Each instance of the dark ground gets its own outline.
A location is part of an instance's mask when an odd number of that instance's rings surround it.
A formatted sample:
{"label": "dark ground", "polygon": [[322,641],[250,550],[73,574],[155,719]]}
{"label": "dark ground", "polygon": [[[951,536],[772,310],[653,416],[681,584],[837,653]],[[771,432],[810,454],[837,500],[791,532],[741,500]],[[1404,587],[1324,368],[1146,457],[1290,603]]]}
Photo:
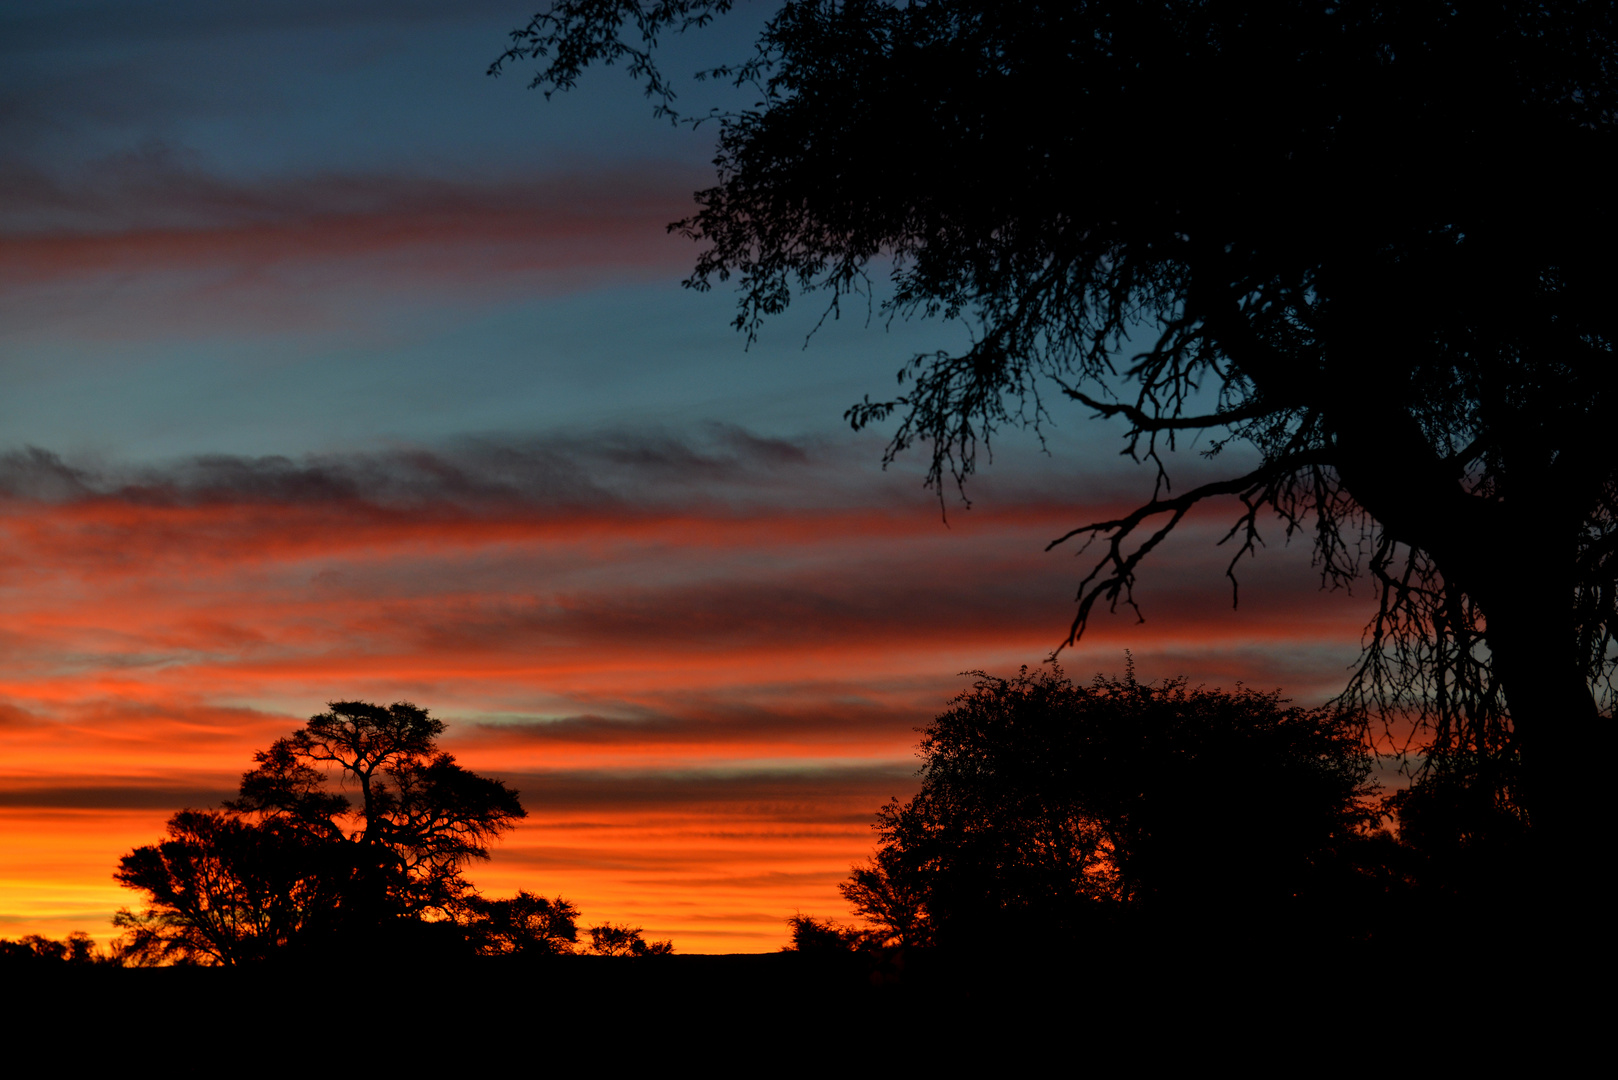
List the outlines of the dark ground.
{"label": "dark ground", "polygon": [[946,963],[924,956],[874,982],[863,967],[835,959],[781,953],[628,959],[587,956],[488,959],[420,967],[337,955],[315,970],[48,968],[4,971],[7,1041],[13,1048],[38,1041],[79,1056],[182,1072],[360,1071],[414,1074],[450,1065],[520,1067],[655,1065],[669,1071],[866,1072],[872,1067],[1045,1072],[1195,1063],[1309,1072],[1525,1061],[1544,1068],[1571,1063],[1577,1047],[1611,1027],[1605,973],[1586,985],[1573,965],[1503,966],[1480,955],[1471,964],[1440,971],[1412,956],[1376,969],[1365,956],[1354,969],[1303,958],[1178,957],[1133,963]]}

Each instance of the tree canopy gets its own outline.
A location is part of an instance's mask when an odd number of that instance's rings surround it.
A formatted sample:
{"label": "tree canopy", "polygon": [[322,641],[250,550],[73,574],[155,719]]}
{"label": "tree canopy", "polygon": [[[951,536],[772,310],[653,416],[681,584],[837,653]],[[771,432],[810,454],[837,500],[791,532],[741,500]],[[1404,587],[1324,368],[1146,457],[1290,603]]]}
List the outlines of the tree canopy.
{"label": "tree canopy", "polygon": [[[889,454],[927,443],[933,483],[964,482],[998,427],[1047,420],[1052,394],[1127,425],[1126,451],[1156,467],[1153,496],[1123,517],[1083,524],[1056,541],[1099,540],[1067,641],[1076,640],[1100,607],[1128,606],[1142,562],[1200,501],[1237,498],[1232,568],[1271,525],[1309,536],[1326,585],[1370,573],[1380,601],[1349,700],[1431,724],[1426,753],[1507,785],[1538,822],[1562,838],[1600,834],[1618,655],[1618,488],[1605,419],[1618,403],[1614,164],[1618,157],[1618,8],[1604,0],[1479,4],[1418,0],[1131,0],[989,3],[982,0],[782,0],[743,62],[711,73],[757,88],[756,106],[718,118],[718,178],[679,229],[702,244],[689,285],[739,283],[738,327],[749,334],[801,292],[871,297],[873,268],[890,267],[892,312],[966,320],[974,328],[969,350],[915,356],[900,370],[901,393],[851,408],[853,426],[896,421]],[[516,33],[502,64],[538,58],[537,87],[568,90],[590,63],[625,63],[666,115],[675,112],[673,85],[655,65],[657,40],[728,12],[731,0],[558,0]],[[1198,432],[1212,457],[1237,442],[1253,451],[1221,479],[1173,489],[1164,452]]]}
{"label": "tree canopy", "polygon": [[1352,934],[1358,925],[1319,917],[1352,891],[1366,850],[1379,844],[1369,758],[1352,720],[1337,712],[1286,707],[1275,693],[1191,689],[1181,680],[1142,684],[1129,674],[1076,686],[1054,666],[1006,679],[982,675],[922,732],[922,789],[908,802],[893,801],[878,813],[879,850],[841,889],[851,905],[889,944],[970,947],[1015,941],[1051,948],[1083,941],[1102,926],[1126,915],[1161,925],[1218,926],[1221,935],[1314,924],[1314,932]]}
{"label": "tree canopy", "polygon": [[[472,859],[488,858],[487,844],[525,816],[517,795],[500,781],[475,775],[435,748],[444,724],[413,704],[343,701],[255,756],[257,767],[243,775],[239,795],[220,811],[184,810],[169,820],[166,839],[124,855],[115,878],[148,896],[143,912],[121,911],[116,922],[127,930],[127,954],[136,961],[238,964],[341,941],[387,938],[427,924],[481,916],[492,951],[565,950],[575,938],[572,905],[521,894],[513,901],[480,903],[462,871]],[[357,806],[341,788],[359,789]]]}

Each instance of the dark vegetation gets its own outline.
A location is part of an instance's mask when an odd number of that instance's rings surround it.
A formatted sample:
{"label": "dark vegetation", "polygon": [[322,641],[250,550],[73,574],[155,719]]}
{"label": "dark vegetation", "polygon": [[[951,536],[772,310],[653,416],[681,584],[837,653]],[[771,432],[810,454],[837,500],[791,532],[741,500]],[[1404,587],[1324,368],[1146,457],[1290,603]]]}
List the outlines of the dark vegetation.
{"label": "dark vegetation", "polygon": [[[116,946],[116,959],[128,965],[301,963],[346,952],[419,961],[481,955],[557,956],[578,949],[578,910],[566,900],[528,894],[493,900],[480,896],[463,874],[471,860],[488,858],[487,845],[525,815],[517,794],[500,782],[468,772],[435,746],[444,724],[405,702],[390,706],[336,701],[304,727],[255,755],[257,767],[243,775],[239,795],[220,811],[181,811],[168,822],[167,839],[124,855],[115,878],[147,898],[142,911],[120,910],[114,923],[126,931]],[[639,929],[608,924],[590,929],[590,951],[605,955],[667,955],[670,942],[645,942]]]}
{"label": "dark vegetation", "polygon": [[921,954],[965,963],[1174,954],[1178,956],[1302,954],[1332,963],[1357,955],[1391,957],[1435,911],[1445,911],[1449,931],[1468,943],[1486,935],[1496,953],[1529,948],[1501,918],[1501,906],[1522,903],[1516,873],[1525,855],[1526,821],[1438,771],[1389,797],[1371,779],[1373,763],[1356,718],[1334,710],[1287,707],[1274,692],[1192,690],[1181,680],[1142,684],[1132,674],[1076,686],[1054,667],[1003,679],[983,675],[922,733],[922,789],[908,802],[892,801],[877,813],[878,850],[840,888],[861,923],[851,926],[799,914],[791,920],[795,951],[858,958],[879,977],[890,977]]}
{"label": "dark vegetation", "polygon": [[[1459,942],[1487,933],[1497,949],[1511,945],[1500,924],[1500,904],[1520,903],[1527,820],[1447,772],[1433,771],[1391,796],[1371,781],[1373,762],[1355,717],[1336,710],[1291,708],[1274,693],[1190,689],[1183,679],[1142,684],[1132,672],[1075,686],[1055,665],[1005,679],[983,674],[921,733],[921,790],[877,810],[877,852],[840,887],[859,922],[853,926],[799,914],[792,919],[792,951],[856,981],[901,982],[932,971],[1166,950],[1182,955],[1303,949],[1320,957],[1397,950],[1426,911],[1442,910]],[[262,753],[222,811],[181,811],[170,820],[167,839],[124,855],[115,877],[145,897],[142,911],[121,910],[114,922],[126,932],[105,955],[82,933],[60,943],[36,936],[0,943],[8,967],[231,966],[298,968],[344,954],[418,966],[485,958],[527,962],[583,952],[601,957],[668,956],[670,942],[647,942],[638,928],[608,923],[591,927],[582,949],[575,905],[525,892],[500,900],[480,896],[463,873],[523,812],[514,791],[463,769],[434,746],[443,724],[412,704],[338,703]]]}
{"label": "dark vegetation", "polygon": [[[1122,517],[1080,525],[1059,540],[1094,544],[1067,641],[1075,641],[1100,609],[1133,608],[1135,579],[1161,541],[1200,502],[1235,498],[1231,571],[1267,530],[1310,537],[1325,586],[1368,574],[1380,603],[1344,703],[1416,734],[1409,746],[1442,789],[1534,821],[1540,870],[1576,902],[1599,891],[1591,857],[1610,834],[1613,676],[1618,669],[1618,479],[1607,420],[1618,404],[1617,264],[1618,6],[1599,0],[1457,4],[1438,0],[1108,0],[1101,2],[786,0],[776,4],[751,57],[708,74],[753,90],[754,106],[710,119],[718,128],[717,179],[677,229],[702,244],[689,285],[739,284],[737,326],[749,336],[800,293],[820,292],[834,317],[848,300],[891,314],[966,321],[971,348],[912,357],[899,372],[899,393],[851,408],[853,426],[896,421],[888,455],[927,444],[933,484],[964,483],[1000,427],[1049,422],[1056,398],[1126,425],[1125,452],[1155,467],[1153,495]],[[657,67],[656,43],[728,13],[732,0],[556,0],[520,31],[495,67],[536,59],[535,87],[568,91],[591,64],[625,64],[664,115],[679,119],[673,85]],[[1217,465],[1245,447],[1223,474],[1186,488],[1170,485],[1166,451],[1194,438]],[[891,275],[881,299],[872,271]]]}
{"label": "dark vegetation", "polygon": [[[126,934],[104,955],[83,935],[0,943],[0,969],[30,979],[39,1001],[65,1000],[137,1033],[171,1021],[168,1002],[184,997],[194,1046],[262,1037],[246,1001],[304,1000],[314,971],[352,972],[356,984],[339,1009],[352,1026],[397,1026],[401,997],[480,1045],[528,1055],[535,1033],[568,1030],[633,1054],[722,1019],[724,1037],[787,1039],[807,1015],[817,1017],[816,1047],[856,1046],[878,1056],[975,1052],[1009,1031],[1027,1048],[1064,1037],[1076,1002],[1090,1019],[1128,1032],[1152,1016],[1173,1017],[1179,1031],[1240,1031],[1262,1009],[1270,1050],[1338,1026],[1337,1016],[1385,993],[1382,974],[1420,944],[1424,985],[1450,988],[1424,1011],[1437,1023],[1481,981],[1541,977],[1531,942],[1512,941],[1500,905],[1541,882],[1520,875],[1526,822],[1439,771],[1390,798],[1379,797],[1358,723],[1336,711],[1290,708],[1275,694],[1101,677],[1076,687],[1055,666],[1004,679],[983,675],[923,732],[921,790],[877,811],[878,851],[841,886],[857,924],[794,916],[791,948],[773,956],[679,956],[630,926],[595,925],[581,949],[577,909],[561,897],[481,898],[462,872],[521,811],[514,792],[459,768],[432,745],[442,726],[415,706],[341,702],[265,752],[224,811],[177,813],[163,842],[125,855],[117,877],[146,896],[144,911],[119,913]],[[1417,935],[1442,911],[1444,938]],[[458,1021],[435,1015],[467,1003]]]}
{"label": "dark vegetation", "polygon": [[[1193,986],[1202,1003],[1240,997],[1255,963],[1274,994],[1299,998],[1343,1042],[1381,998],[1352,981],[1409,946],[1428,980],[1406,999],[1420,1037],[1438,1045],[1518,1008],[1501,957],[1586,924],[1608,826],[1618,573],[1617,486],[1606,421],[1617,403],[1613,176],[1618,8],[1609,3],[1249,2],[972,3],[784,0],[746,62],[714,74],[757,88],[757,106],[718,119],[718,178],[680,228],[702,244],[691,286],[738,279],[745,333],[803,291],[870,299],[872,265],[892,265],[890,313],[970,320],[971,349],[910,359],[897,396],[850,409],[853,426],[897,420],[889,454],[927,443],[933,483],[964,483],[1001,425],[1045,423],[1050,393],[1128,425],[1126,451],[1155,466],[1153,495],[1132,512],[1061,537],[1096,542],[1068,642],[1103,608],[1132,607],[1136,573],[1164,537],[1201,501],[1235,496],[1233,567],[1268,527],[1309,536],[1327,586],[1369,574],[1379,601],[1362,662],[1337,709],[1291,709],[1277,695],[1102,678],[1076,687],[1054,669],[979,680],[923,733],[921,791],[878,811],[878,850],[842,887],[858,924],[795,916],[791,955],[623,965],[658,1002],[729,983],[733,1000],[766,987],[943,988],[934,1001],[979,1001],[1052,990],[1141,1003],[1165,984]],[[118,876],[148,900],[123,916],[123,960],[239,967],[331,955],[473,957],[496,966],[577,949],[577,912],[562,898],[481,899],[462,873],[523,812],[514,793],[435,752],[440,725],[412,707],[341,703],[262,755],[226,809],[176,814],[166,840],[125,857]],[[589,64],[623,62],[671,117],[675,97],[654,61],[656,39],[728,12],[730,0],[559,0],[516,34],[506,61],[540,59],[536,86],[567,90]],[[1412,785],[1390,796],[1370,784],[1369,721],[1414,722]],[[1246,464],[1188,490],[1170,486],[1165,451],[1199,434],[1210,458],[1240,443]],[[4,946],[17,963],[95,968],[93,949],[35,938]],[[657,954],[634,930],[608,925],[589,931],[599,954]],[[1455,996],[1425,992],[1437,971],[1451,974]],[[1448,999],[1468,1014],[1461,1028],[1441,1013]],[[800,1029],[808,1012],[768,1005]]]}
{"label": "dark vegetation", "polygon": [[18,940],[0,939],[0,965],[13,969],[35,969],[60,965],[76,968],[116,963],[117,959],[98,949],[91,937],[82,931],[75,931],[62,940],[50,939],[38,934],[26,935]]}

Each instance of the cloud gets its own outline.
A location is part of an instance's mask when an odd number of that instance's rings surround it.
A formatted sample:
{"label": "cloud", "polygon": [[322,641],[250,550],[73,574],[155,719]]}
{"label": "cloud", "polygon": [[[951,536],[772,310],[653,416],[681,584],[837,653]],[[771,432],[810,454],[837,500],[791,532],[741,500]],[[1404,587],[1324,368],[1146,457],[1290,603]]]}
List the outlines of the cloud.
{"label": "cloud", "polygon": [[[474,876],[485,892],[561,891],[598,917],[658,924],[689,948],[775,948],[784,932],[760,912],[842,911],[835,885],[871,847],[874,810],[916,789],[916,732],[983,668],[1004,675],[1044,657],[1072,617],[1071,590],[1087,564],[1043,545],[1079,519],[1116,516],[1115,490],[1086,500],[1060,475],[1032,473],[944,523],[907,478],[858,471],[871,447],[765,437],[736,427],[681,431],[617,430],[472,440],[309,458],[196,457],[158,466],[71,459],[33,448],[0,456],[0,583],[8,602],[0,640],[0,807],[20,822],[0,859],[27,865],[26,838],[103,827],[106,837],[62,874],[101,889],[121,852],[158,838],[162,816],[184,806],[216,806],[259,750],[333,698],[416,701],[450,722],[443,745],[470,769],[510,781],[533,815]],[[1149,621],[1104,616],[1063,663],[1074,677],[1120,669],[1128,647],[1143,679],[1188,675],[1195,684],[1279,686],[1310,705],[1341,687],[1369,598],[1320,593],[1304,549],[1265,551],[1234,612],[1224,577],[1226,512],[1213,508],[1189,518],[1157,552],[1138,592]]]}
{"label": "cloud", "polygon": [[220,802],[235,795],[234,789],[179,785],[99,776],[76,784],[59,778],[48,783],[22,782],[0,777],[0,807],[15,809],[29,808],[45,810],[172,810],[217,807]]}
{"label": "cloud", "polygon": [[[520,669],[515,686],[562,680],[578,693],[635,654],[643,671],[624,685],[646,688],[658,680],[688,692],[706,679],[792,682],[812,659],[822,681],[856,670],[866,679],[885,656],[900,675],[926,654],[961,656],[947,674],[1014,650],[1034,660],[1057,644],[1072,610],[1069,591],[1088,565],[1042,548],[1081,511],[1104,517],[1111,507],[1074,508],[1051,501],[984,504],[945,529],[926,504],[895,504],[883,484],[848,486],[841,457],[823,447],[718,426],[687,434],[602,432],[528,440],[473,439],[438,447],[300,459],[205,457],[159,467],[86,466],[35,449],[0,457],[0,582],[22,583],[4,641],[16,671],[32,663],[65,671],[118,670],[143,679],[182,669],[204,683],[356,663],[378,678],[432,671],[451,681]],[[1266,553],[1235,613],[1223,580],[1222,518],[1212,510],[1188,519],[1159,552],[1137,595],[1150,622],[1142,629],[1130,611],[1096,618],[1086,647],[1213,651],[1263,668],[1254,647],[1290,649],[1289,672],[1309,663],[1315,646],[1357,639],[1367,598],[1321,592],[1302,551]]]}
{"label": "cloud", "polygon": [[[532,812],[589,811],[637,817],[660,812],[702,810],[713,814],[727,807],[773,821],[822,822],[868,824],[876,808],[892,794],[913,792],[919,783],[913,766],[806,766],[801,768],[739,771],[694,770],[688,769],[617,771],[575,770],[500,774],[502,779],[520,792],[524,805]],[[838,804],[848,798],[867,808],[851,814],[840,805],[825,807],[826,802]]]}
{"label": "cloud", "polygon": [[600,510],[658,501],[688,506],[693,494],[778,488],[783,473],[826,472],[828,453],[819,445],[757,435],[738,426],[715,423],[687,432],[603,430],[530,437],[466,437],[435,447],[402,447],[369,453],[258,457],[202,455],[159,466],[125,466],[68,462],[52,452],[33,446],[0,454],[0,497],[56,504],[114,502],[139,507],[368,505],[381,508],[427,509],[519,506]]}
{"label": "cloud", "polygon": [[81,500],[95,495],[98,477],[87,469],[67,465],[57,454],[35,447],[28,447],[23,450],[0,453],[0,496],[37,502],[60,503]]}
{"label": "cloud", "polygon": [[[0,278],[81,275],[135,269],[144,271],[218,265],[249,267],[284,262],[324,262],[425,248],[450,261],[443,273],[472,273],[484,261],[490,274],[522,268],[653,260],[660,265],[676,251],[689,260],[689,242],[668,241],[665,225],[692,211],[691,193],[706,176],[658,161],[618,166],[603,172],[493,181],[458,180],[412,175],[336,173],[245,181],[212,174],[160,143],[105,159],[71,181],[21,162],[0,160]],[[474,249],[464,263],[453,263],[456,248]]]}
{"label": "cloud", "polygon": [[72,183],[17,163],[0,165],[0,298],[9,336],[36,334],[118,340],[227,333],[354,333],[370,319],[383,326],[428,310],[452,311],[458,319],[503,305],[629,282],[676,279],[688,272],[695,248],[665,226],[692,213],[691,192],[705,183],[697,172],[663,163],[642,163],[598,173],[518,181],[465,181],[406,176],[337,174],[249,181],[227,180],[156,153],[111,160]]}
{"label": "cloud", "polygon": [[29,711],[11,705],[0,703],[0,732],[9,733],[37,729],[45,722]]}

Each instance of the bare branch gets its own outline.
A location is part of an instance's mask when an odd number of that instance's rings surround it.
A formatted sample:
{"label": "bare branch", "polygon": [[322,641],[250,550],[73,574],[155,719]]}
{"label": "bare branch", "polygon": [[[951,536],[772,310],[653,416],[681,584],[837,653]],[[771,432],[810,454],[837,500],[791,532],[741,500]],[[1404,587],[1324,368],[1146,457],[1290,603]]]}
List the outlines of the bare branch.
{"label": "bare branch", "polygon": [[[1275,504],[1280,482],[1302,470],[1329,464],[1324,450],[1298,452],[1233,479],[1205,484],[1172,498],[1154,498],[1124,517],[1079,527],[1048,543],[1046,551],[1078,536],[1107,537],[1107,551],[1078,587],[1079,608],[1065,641],[1056,650],[1076,644],[1086,628],[1095,603],[1105,598],[1113,612],[1121,601],[1141,615],[1132,595],[1135,572],[1141,561],[1167,537],[1196,503],[1221,495],[1239,495],[1247,509],[1223,539],[1227,540],[1242,532],[1243,541],[1226,572],[1235,585],[1234,564],[1261,542],[1257,530],[1257,514],[1262,507]],[[1125,552],[1127,543],[1146,521],[1167,514],[1170,519],[1132,550]]]}
{"label": "bare branch", "polygon": [[1058,381],[1067,396],[1095,410],[1104,418],[1122,415],[1129,420],[1136,432],[1200,429],[1232,425],[1263,416],[1272,410],[1255,403],[1223,412],[1190,417],[1174,416],[1151,416],[1137,406],[1124,403],[1104,403]]}

